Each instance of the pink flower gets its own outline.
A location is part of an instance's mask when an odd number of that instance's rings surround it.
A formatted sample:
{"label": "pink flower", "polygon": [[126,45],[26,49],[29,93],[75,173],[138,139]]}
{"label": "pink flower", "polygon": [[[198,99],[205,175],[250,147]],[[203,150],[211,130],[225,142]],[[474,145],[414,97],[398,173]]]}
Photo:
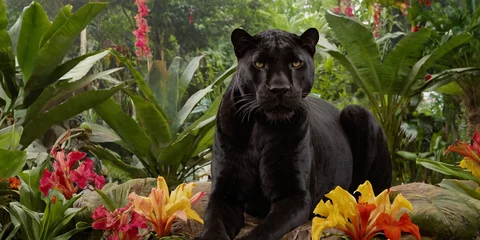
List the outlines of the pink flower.
{"label": "pink flower", "polygon": [[339,14],[341,12],[340,7],[336,6],[338,7],[335,7],[332,9],[334,13]]}
{"label": "pink flower", "polygon": [[52,188],[62,193],[67,200],[72,198],[73,195],[76,194],[79,189],[85,189],[89,183],[100,189],[102,188],[105,182],[105,178],[96,174],[93,170],[94,165],[93,160],[86,158],[75,170],[71,170],[75,164],[86,156],[86,153],[75,151],[70,152],[65,159],[65,153],[63,149],[58,152],[56,147],[52,149],[51,154],[55,160],[53,164],[54,171],[52,173],[45,167],[40,183],[39,189],[46,197]]}
{"label": "pink flower", "polygon": [[132,32],[136,37],[137,39],[135,43],[136,48],[136,55],[140,58],[138,59],[146,58],[151,56],[150,48],[148,46],[148,41],[147,34],[149,30],[146,19],[144,17],[148,16],[149,9],[145,4],[147,0],[136,0],[135,2],[138,8],[138,13],[135,17],[137,29]]}
{"label": "pink flower", "polygon": [[352,7],[349,6],[345,8],[345,11],[344,11],[347,16],[352,17],[354,16]]}
{"label": "pink flower", "polygon": [[92,228],[97,229],[108,231],[112,231],[112,235],[109,236],[109,239],[122,240],[140,239],[143,237],[139,235],[139,229],[147,229],[148,227],[145,217],[133,211],[133,207],[131,203],[129,203],[123,208],[119,208],[114,210],[114,212],[110,212],[101,204],[94,212],[92,217],[94,221],[92,224]]}

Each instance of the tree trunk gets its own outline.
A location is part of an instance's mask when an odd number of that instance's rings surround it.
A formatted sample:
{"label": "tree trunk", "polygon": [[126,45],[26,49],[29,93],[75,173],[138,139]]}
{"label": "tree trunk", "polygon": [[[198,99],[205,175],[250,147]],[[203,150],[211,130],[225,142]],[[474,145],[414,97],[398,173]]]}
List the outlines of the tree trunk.
{"label": "tree trunk", "polygon": [[80,55],[83,55],[87,53],[87,28],[85,28],[82,32],[81,30],[80,41]]}

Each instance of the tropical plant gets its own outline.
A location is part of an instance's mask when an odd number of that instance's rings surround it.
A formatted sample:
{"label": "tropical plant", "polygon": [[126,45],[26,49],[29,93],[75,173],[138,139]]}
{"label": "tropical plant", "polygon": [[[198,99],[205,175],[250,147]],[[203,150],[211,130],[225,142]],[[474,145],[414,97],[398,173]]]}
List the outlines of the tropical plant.
{"label": "tropical plant", "polygon": [[[201,99],[217,85],[222,83],[229,76],[235,72],[236,66],[231,67],[211,84],[190,96],[179,110],[179,105],[203,56],[195,57],[180,75],[180,58],[175,58],[167,71],[161,61],[154,61],[147,82],[126,58],[114,51],[115,56],[121,60],[130,70],[139,88],[139,93],[130,90],[122,89],[130,98],[135,108],[135,119],[125,114],[116,102],[112,98],[93,108],[112,130],[105,129],[91,123],[85,123],[83,127],[90,130],[92,135],[99,134],[106,132],[119,144],[133,154],[140,167],[135,167],[122,161],[120,156],[108,149],[92,144],[87,148],[100,159],[114,177],[121,177],[125,179],[141,177],[163,175],[170,185],[176,185],[195,172],[199,166],[209,161],[207,151],[213,140],[215,117],[221,98],[217,98],[203,115],[190,124],[185,123],[187,119]],[[102,139],[96,141],[91,138],[91,142],[102,142]]]}
{"label": "tropical plant", "polygon": [[[77,192],[82,189],[95,187],[101,189],[103,186],[105,179],[93,172],[93,160],[85,158],[86,154],[82,152],[76,151],[70,152],[67,156],[63,149],[57,152],[57,147],[54,147],[51,152],[54,159],[53,167],[55,171],[51,172],[46,167],[50,165],[50,161],[45,160],[37,166],[19,173],[21,181],[20,196],[20,201],[11,202],[6,210],[10,213],[10,217],[15,228],[10,235],[15,234],[16,230],[20,230],[22,239],[54,239],[58,240],[63,239],[70,239],[74,234],[90,227],[86,222],[78,222],[72,225],[71,221],[77,214],[86,208],[72,208],[76,200],[82,195]],[[77,166],[75,170],[73,166]]]}
{"label": "tropical plant", "polygon": [[[446,36],[454,36],[466,32],[471,33],[474,37],[472,40],[458,48],[453,52],[445,56],[439,63],[448,68],[477,67],[480,63],[480,24],[480,7],[478,1],[446,1],[445,3],[435,2],[432,6],[432,11],[418,16],[418,21],[424,22]],[[469,131],[468,135],[471,135],[476,130],[480,129],[480,71],[457,74],[438,83],[435,87],[436,91],[446,94],[457,95],[461,97],[466,108],[467,112],[467,118]],[[457,7],[458,3],[466,7],[461,8]]]}
{"label": "tropical plant", "polygon": [[450,69],[434,75],[427,75],[427,71],[431,70],[436,61],[456,47],[471,39],[471,35],[465,33],[453,37],[439,46],[431,53],[424,56],[424,51],[433,32],[427,28],[407,35],[399,41],[397,45],[384,57],[380,56],[379,49],[372,33],[361,23],[354,19],[338,15],[328,11],[326,15],[327,22],[345,50],[346,55],[325,39],[319,41],[320,49],[328,53],[346,67],[352,75],[354,80],[368,98],[373,113],[381,125],[387,137],[390,152],[392,156],[394,176],[394,183],[405,182],[405,176],[408,170],[403,168],[401,164],[396,162],[395,153],[398,149],[401,139],[400,128],[406,109],[412,97],[419,94],[431,83],[456,73],[478,70],[479,68]]}
{"label": "tropical plant", "polygon": [[[93,81],[99,78],[105,77],[119,69],[114,69],[94,74],[87,74],[95,63],[107,55],[109,51],[103,51],[91,53],[74,58],[64,62],[64,57],[79,34],[90,22],[97,15],[106,7],[106,3],[96,2],[88,3],[71,14],[72,6],[68,5],[60,9],[55,19],[51,22],[40,4],[35,1],[25,8],[16,22],[7,32],[6,10],[4,1],[0,1],[0,42],[2,42],[0,50],[1,60],[0,69],[1,73],[0,105],[2,109],[1,122],[3,127],[15,124],[15,129],[23,130],[20,139],[21,149],[25,149],[36,139],[41,136],[53,125],[76,115],[109,98],[123,86],[123,84],[117,84],[108,89],[94,90],[88,90],[88,85]],[[17,79],[17,74],[16,62],[18,62],[19,74]]]}

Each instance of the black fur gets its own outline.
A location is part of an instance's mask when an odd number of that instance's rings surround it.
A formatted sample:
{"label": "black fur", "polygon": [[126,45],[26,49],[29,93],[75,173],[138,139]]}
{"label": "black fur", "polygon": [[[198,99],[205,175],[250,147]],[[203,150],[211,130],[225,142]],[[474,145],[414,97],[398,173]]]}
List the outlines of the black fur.
{"label": "black fur", "polygon": [[278,239],[313,216],[312,211],[325,194],[337,186],[353,191],[368,178],[377,194],[391,185],[391,164],[385,134],[370,112],[359,106],[348,106],[342,111],[324,100],[307,97],[314,83],[314,72],[313,57],[319,36],[316,29],[309,29],[300,36],[277,30],[269,30],[253,36],[237,28],[232,34],[232,41],[238,61],[237,73],[225,93],[218,111],[212,162],[212,190],[205,216],[204,233],[196,239],[220,240],[234,239],[244,224],[244,212],[264,219],[248,236],[240,239]]}

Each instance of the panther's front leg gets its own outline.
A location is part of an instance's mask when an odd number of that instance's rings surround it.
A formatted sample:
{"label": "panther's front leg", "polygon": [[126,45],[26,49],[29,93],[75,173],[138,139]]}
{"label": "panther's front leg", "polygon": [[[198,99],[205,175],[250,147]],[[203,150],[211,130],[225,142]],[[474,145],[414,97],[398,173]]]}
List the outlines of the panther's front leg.
{"label": "panther's front leg", "polygon": [[[262,222],[247,236],[239,239],[249,239],[276,240],[292,230],[308,221],[312,208],[312,201],[310,191],[310,175],[312,160],[311,145],[307,144],[308,134],[295,145],[286,144],[284,141],[271,144],[271,149],[266,148],[260,163],[260,173],[262,184],[262,188],[265,195],[271,202],[271,206],[270,211]],[[291,138],[286,140],[290,142],[296,140]]]}

